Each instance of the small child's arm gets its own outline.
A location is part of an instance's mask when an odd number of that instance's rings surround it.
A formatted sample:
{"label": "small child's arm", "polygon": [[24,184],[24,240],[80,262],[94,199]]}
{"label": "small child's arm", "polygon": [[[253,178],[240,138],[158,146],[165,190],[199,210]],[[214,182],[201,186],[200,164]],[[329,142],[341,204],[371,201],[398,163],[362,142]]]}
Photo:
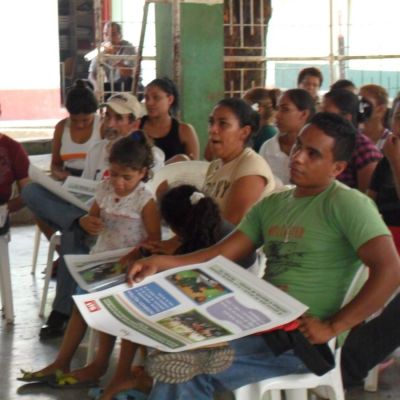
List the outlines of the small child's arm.
{"label": "small child's arm", "polygon": [[145,241],[141,244],[135,247],[127,254],[120,259],[119,262],[124,265],[130,265],[139,259],[147,255],[151,254],[152,251],[146,245],[146,243],[151,242],[159,242],[161,237],[161,222],[158,210],[155,202],[152,198],[142,209],[142,217],[144,226],[147,233],[147,237]]}
{"label": "small child's arm", "polygon": [[79,220],[79,224],[83,230],[92,235],[98,235],[104,227],[104,225],[100,217],[100,209],[96,201],[92,205],[89,213],[83,216]]}
{"label": "small child's arm", "polygon": [[147,237],[146,241],[159,241],[161,238],[161,221],[158,209],[155,201],[152,199],[142,208],[142,217],[146,232],[147,232]]}

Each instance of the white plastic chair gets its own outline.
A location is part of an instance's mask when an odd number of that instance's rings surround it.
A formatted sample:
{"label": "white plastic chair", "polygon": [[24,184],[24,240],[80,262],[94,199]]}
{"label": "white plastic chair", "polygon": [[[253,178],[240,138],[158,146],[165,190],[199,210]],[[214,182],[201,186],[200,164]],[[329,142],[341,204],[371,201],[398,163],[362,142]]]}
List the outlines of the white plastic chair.
{"label": "white plastic chair", "polygon": [[[234,392],[236,400],[260,400],[265,399],[268,391],[272,400],[276,400],[281,399],[281,390],[285,391],[286,400],[308,400],[307,389],[316,388],[322,386],[329,388],[328,395],[330,400],[345,400],[344,395],[340,367],[340,356],[341,348],[335,349],[335,367],[331,370],[322,376],[318,376],[312,373],[296,374],[292,374],[268,379],[252,384],[241,387]],[[328,344],[333,347],[336,341],[334,339]]]}
{"label": "white plastic chair", "polygon": [[46,266],[45,271],[44,285],[42,295],[40,308],[39,312],[39,316],[44,317],[44,313],[47,299],[49,284],[51,278],[54,254],[56,250],[56,246],[60,245],[60,240],[61,236],[59,232],[55,232],[52,236],[49,242],[49,246]]}
{"label": "white plastic chair", "polygon": [[37,224],[35,229],[34,244],[32,261],[32,267],[31,274],[34,275],[35,275],[36,271],[37,262],[40,244],[41,236],[41,231],[38,225]]}
{"label": "white plastic chair", "polygon": [[[321,392],[331,400],[345,400],[340,367],[340,360],[341,348],[335,349],[336,339],[334,338],[329,342],[329,346],[334,349],[335,355],[335,367],[322,376],[318,376],[312,373],[298,374],[292,374],[268,379],[241,387],[234,391],[236,400],[263,400],[268,398],[268,394],[271,400],[281,400],[281,391],[284,390],[286,400],[308,400],[307,389],[322,388]],[[343,306],[351,300],[360,286],[360,282],[365,280],[367,268],[363,266],[357,272],[348,290],[343,302]]]}
{"label": "white plastic chair", "polygon": [[364,381],[364,390],[368,392],[375,392],[378,390],[379,370],[379,365],[376,365],[375,367],[370,370],[367,376]]}
{"label": "white plastic chair", "polygon": [[86,364],[90,363],[94,360],[95,356],[96,347],[98,339],[98,333],[96,330],[89,327],[88,337],[86,346],[87,346],[86,360]]}
{"label": "white plastic chair", "polygon": [[[364,381],[364,390],[368,392],[376,392],[378,389],[379,376],[380,364],[378,364],[370,370],[367,376]],[[386,305],[390,303],[393,299],[400,291],[400,289],[397,289],[393,295],[391,297],[386,303]],[[382,311],[383,310],[380,310],[368,318],[367,322],[368,321],[374,318],[379,315]]]}
{"label": "white plastic chair", "polygon": [[[53,259],[56,248],[60,243],[61,234],[59,232],[55,232],[50,239],[49,244],[47,260],[45,270],[44,285],[42,295],[40,308],[39,312],[39,316],[44,317],[44,313],[47,299],[49,285],[52,273]],[[32,267],[31,274],[35,275],[36,271],[38,255],[39,251],[41,236],[41,230],[37,224],[35,230],[34,245],[32,263]]]}
{"label": "white plastic chair", "polygon": [[0,236],[0,283],[1,299],[4,315],[7,323],[13,323],[14,319],[14,310],[13,305],[12,286],[10,269],[9,252],[8,246],[10,239],[10,233],[8,232]]}
{"label": "white plastic chair", "polygon": [[202,189],[209,164],[207,161],[200,161],[195,160],[191,161],[181,161],[166,165],[155,172],[154,176],[148,183],[149,187],[155,192],[162,182],[167,181],[169,186],[175,186],[181,184],[190,184],[195,186],[200,190]]}

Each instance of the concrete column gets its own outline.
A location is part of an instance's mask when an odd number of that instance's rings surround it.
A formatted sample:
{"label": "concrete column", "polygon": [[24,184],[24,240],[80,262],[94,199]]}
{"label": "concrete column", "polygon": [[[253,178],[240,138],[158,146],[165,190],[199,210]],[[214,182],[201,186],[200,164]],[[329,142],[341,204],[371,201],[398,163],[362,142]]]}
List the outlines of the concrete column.
{"label": "concrete column", "polygon": [[[208,137],[207,128],[208,116],[214,104],[224,96],[224,71],[223,67],[224,47],[223,20],[223,4],[211,5],[183,3],[180,6],[181,10],[180,59],[181,80],[179,84],[181,97],[181,119],[185,122],[192,124],[195,128],[200,140],[202,153]],[[157,77],[167,76],[173,79],[173,56],[172,9],[171,4],[156,4],[156,16]]]}

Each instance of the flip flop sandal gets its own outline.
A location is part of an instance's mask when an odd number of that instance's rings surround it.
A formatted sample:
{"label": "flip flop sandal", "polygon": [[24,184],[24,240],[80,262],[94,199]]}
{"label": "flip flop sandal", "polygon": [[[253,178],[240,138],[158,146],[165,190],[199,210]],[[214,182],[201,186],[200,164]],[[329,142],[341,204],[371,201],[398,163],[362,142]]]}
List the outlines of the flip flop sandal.
{"label": "flip flop sandal", "polygon": [[53,375],[47,382],[51,387],[61,389],[87,388],[98,385],[99,381],[97,380],[81,381],[75,377],[69,374],[65,374],[61,372],[60,374]]}
{"label": "flip flop sandal", "polygon": [[150,376],[159,381],[172,384],[185,382],[200,374],[215,374],[221,372],[226,369],[232,364],[234,357],[234,350],[228,346],[213,348],[199,349],[174,353],[164,353],[160,352],[148,355],[145,362],[145,366],[146,370]]}
{"label": "flip flop sandal", "polygon": [[22,374],[22,376],[17,378],[18,381],[27,382],[29,383],[34,382],[45,382],[47,383],[49,379],[53,378],[56,374],[61,372],[61,370],[57,370],[54,373],[46,375],[41,372],[37,372],[27,371],[20,369],[20,371]]}
{"label": "flip flop sandal", "polygon": [[[123,391],[114,396],[113,395],[113,400],[146,400],[148,397],[148,395],[144,393],[134,389],[130,389],[130,390]],[[99,400],[104,391],[104,389],[100,387],[95,387],[97,388],[91,388],[88,393],[89,397],[93,400]]]}

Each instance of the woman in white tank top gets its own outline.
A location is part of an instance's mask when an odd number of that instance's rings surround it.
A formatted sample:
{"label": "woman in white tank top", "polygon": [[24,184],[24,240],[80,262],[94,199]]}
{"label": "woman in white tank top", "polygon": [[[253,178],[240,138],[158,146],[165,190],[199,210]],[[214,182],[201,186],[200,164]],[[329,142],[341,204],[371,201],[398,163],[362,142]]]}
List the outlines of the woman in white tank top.
{"label": "woman in white tank top", "polygon": [[51,174],[55,179],[64,180],[70,175],[80,176],[82,172],[87,152],[90,146],[95,142],[101,139],[101,125],[100,116],[96,114],[98,106],[97,100],[87,81],[77,80],[66,96],[66,108],[69,113],[69,117],[58,122],[55,128],[52,149]]}

